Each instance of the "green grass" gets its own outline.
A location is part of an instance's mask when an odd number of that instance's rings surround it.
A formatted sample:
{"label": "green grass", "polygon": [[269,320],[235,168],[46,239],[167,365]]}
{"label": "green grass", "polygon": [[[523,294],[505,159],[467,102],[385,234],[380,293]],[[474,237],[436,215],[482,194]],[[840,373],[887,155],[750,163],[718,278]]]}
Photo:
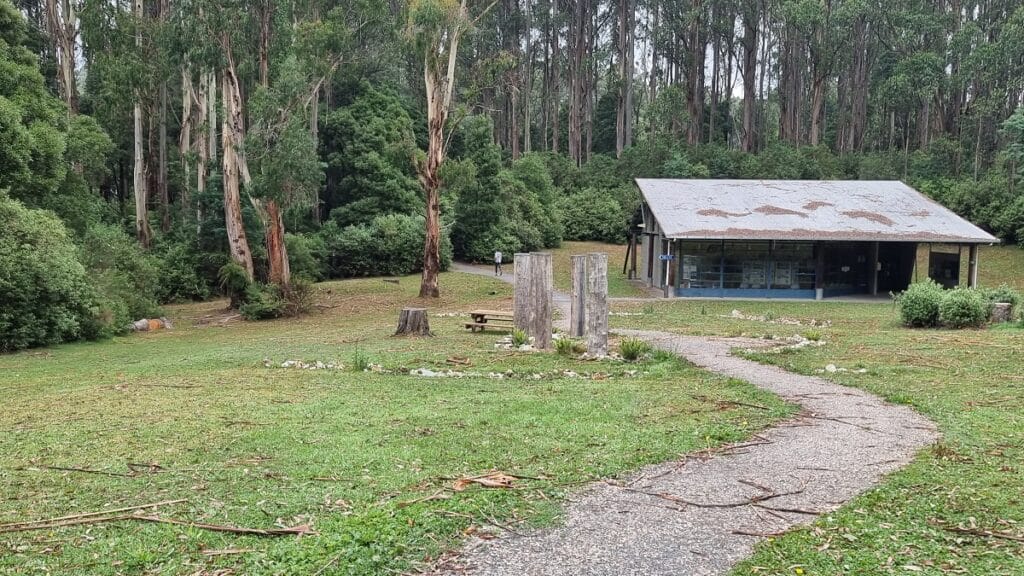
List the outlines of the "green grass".
{"label": "green grass", "polygon": [[[820,375],[826,365],[867,370],[863,375],[854,371],[826,375],[839,383],[868,390],[896,403],[909,404],[938,423],[944,437],[940,444],[922,452],[910,466],[888,477],[884,483],[809,527],[759,544],[753,557],[734,568],[734,575],[939,574],[1024,575],[1024,543],[951,532],[942,526],[959,526],[1004,532],[1024,537],[1024,329],[1014,324],[982,330],[912,330],[899,327],[897,312],[891,305],[843,303],[679,301],[648,304],[618,304],[615,309],[641,316],[612,316],[613,326],[655,327],[692,334],[782,338],[812,332],[828,344],[780,354],[758,354],[752,358],[800,373]],[[993,278],[1020,286],[1024,265],[1015,249],[997,248],[982,256],[982,283],[991,285]],[[731,318],[733,310],[773,322]],[[802,325],[785,324],[785,320],[800,320]]]}
{"label": "green grass", "polygon": [[554,266],[554,282],[556,289],[567,292],[571,290],[571,256],[595,252],[608,254],[608,288],[610,297],[644,297],[649,295],[648,291],[639,285],[629,281],[626,275],[622,273],[627,247],[623,245],[616,245],[593,242],[565,242],[561,248],[552,250]]}
{"label": "green grass", "polygon": [[[791,412],[782,402],[745,384],[717,377],[661,355],[638,364],[578,361],[551,353],[520,353],[494,349],[494,333],[471,334],[462,328],[465,317],[432,316],[433,339],[391,338],[401,306],[416,303],[417,278],[406,278],[397,286],[376,279],[320,284],[321,312],[301,319],[246,324],[222,312],[223,302],[172,307],[177,329],[0,356],[0,389],[4,394],[0,431],[0,523],[39,519],[180,498],[187,502],[150,512],[166,518],[258,528],[312,523],[317,536],[262,538],[132,521],[0,535],[0,573],[111,574],[240,574],[311,574],[330,564],[329,574],[386,574],[402,572],[458,546],[467,533],[492,531],[494,525],[535,525],[556,522],[561,496],[593,478],[613,476],[686,453],[741,439]],[[443,299],[427,303],[434,315],[508,305],[512,287],[487,278],[447,273],[442,279]],[[451,356],[468,358],[473,366],[453,369],[483,373],[512,371],[518,376],[499,380],[481,377],[436,379],[351,370],[311,371],[276,367],[286,360],[379,364],[387,368],[446,370]],[[452,486],[454,478],[495,469],[540,479],[518,479],[516,490],[470,489],[405,507],[399,504]],[[580,379],[551,374],[566,369],[582,373],[607,373],[607,379]],[[720,399],[767,405],[769,412],[722,403]],[[54,470],[46,466],[82,468],[116,475]],[[129,476],[129,463],[159,465]],[[244,550],[239,554],[207,555],[202,551]]]}

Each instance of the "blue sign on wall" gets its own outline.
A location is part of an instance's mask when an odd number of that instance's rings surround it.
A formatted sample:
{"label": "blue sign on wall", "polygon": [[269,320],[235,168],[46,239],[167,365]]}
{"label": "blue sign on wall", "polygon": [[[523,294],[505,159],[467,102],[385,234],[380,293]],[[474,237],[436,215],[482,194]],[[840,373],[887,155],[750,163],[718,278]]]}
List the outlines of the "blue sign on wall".
{"label": "blue sign on wall", "polygon": [[672,255],[671,255],[664,254],[659,256],[659,260],[664,261],[669,261],[674,260],[674,256]]}

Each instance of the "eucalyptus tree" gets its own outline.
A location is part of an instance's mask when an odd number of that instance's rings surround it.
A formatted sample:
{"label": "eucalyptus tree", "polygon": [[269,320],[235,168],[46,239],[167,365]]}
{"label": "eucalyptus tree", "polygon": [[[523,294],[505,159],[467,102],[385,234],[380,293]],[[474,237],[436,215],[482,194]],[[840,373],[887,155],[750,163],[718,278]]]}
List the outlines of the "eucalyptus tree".
{"label": "eucalyptus tree", "polygon": [[446,125],[454,96],[458,53],[460,41],[472,24],[467,9],[467,0],[411,0],[409,7],[408,36],[417,56],[422,60],[428,128],[428,147],[425,157],[417,157],[417,172],[425,193],[426,206],[425,215],[426,228],[420,297],[439,297],[438,277],[441,265],[440,220],[441,199],[439,170],[445,158],[449,142]]}

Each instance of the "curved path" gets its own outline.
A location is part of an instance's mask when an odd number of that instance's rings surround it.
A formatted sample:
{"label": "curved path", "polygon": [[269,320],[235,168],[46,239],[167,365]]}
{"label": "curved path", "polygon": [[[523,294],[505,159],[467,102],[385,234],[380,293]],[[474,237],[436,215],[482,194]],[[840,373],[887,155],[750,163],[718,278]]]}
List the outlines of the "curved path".
{"label": "curved path", "polygon": [[458,574],[501,575],[721,575],[752,552],[753,545],[761,538],[813,521],[818,514],[829,512],[879,482],[882,476],[909,463],[917,451],[935,441],[939,436],[932,422],[907,407],[889,404],[866,392],[731,356],[735,341],[682,336],[659,332],[617,330],[620,334],[637,336],[713,372],[747,381],[803,408],[799,416],[756,435],[752,441],[718,451],[708,458],[691,458],[648,467],[621,482],[596,482],[573,497],[565,509],[563,526],[520,535],[512,533],[490,541],[473,540],[445,570]]}

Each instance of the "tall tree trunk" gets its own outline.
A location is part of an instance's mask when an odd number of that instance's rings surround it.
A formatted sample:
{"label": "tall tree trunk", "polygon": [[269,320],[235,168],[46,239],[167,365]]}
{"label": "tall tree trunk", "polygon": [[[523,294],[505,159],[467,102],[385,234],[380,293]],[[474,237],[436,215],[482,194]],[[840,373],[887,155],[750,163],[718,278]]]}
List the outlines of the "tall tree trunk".
{"label": "tall tree trunk", "polygon": [[819,142],[825,93],[824,86],[826,78],[822,77],[816,77],[813,82],[812,95],[811,118],[809,140],[810,146],[817,146]]}
{"label": "tall tree trunk", "polygon": [[45,16],[46,28],[52,41],[54,56],[58,69],[57,77],[59,94],[67,106],[69,114],[74,115],[78,113],[79,108],[77,88],[75,73],[76,65],[76,51],[78,32],[78,18],[75,6],[75,0],[45,0]]}
{"label": "tall tree trunk", "polygon": [[[551,104],[550,109],[551,141],[550,150],[555,153],[559,153],[561,96],[562,76],[560,41],[560,25],[551,35]],[[551,6],[551,18],[553,22],[558,22],[554,19],[558,16],[558,0],[550,0]]]}
{"label": "tall tree trunk", "polygon": [[706,36],[704,31],[703,0],[692,0],[692,6],[693,10],[688,37],[689,49],[687,67],[687,100],[689,120],[687,130],[687,141],[691,146],[701,143],[703,136],[703,128],[706,44]]}
{"label": "tall tree trunk", "polygon": [[181,73],[182,113],[179,137],[179,155],[182,166],[183,178],[179,201],[182,215],[187,217],[191,209],[190,189],[191,185],[191,170],[190,157],[193,151],[192,130],[195,120],[192,113],[193,103],[196,98],[189,65],[185,64],[182,68]]}
{"label": "tall tree trunk", "polygon": [[623,151],[632,145],[632,134],[634,47],[634,24],[635,6],[632,0],[619,0],[618,53],[618,76],[619,86],[617,104],[616,131],[616,156],[621,158]]}
{"label": "tall tree trunk", "polygon": [[748,0],[745,5],[742,19],[744,30],[744,35],[742,40],[743,54],[743,66],[742,75],[744,91],[743,102],[743,133],[741,149],[745,152],[753,152],[756,146],[755,117],[755,77],[757,64],[758,24],[759,17],[758,10],[759,0]]}
{"label": "tall tree trunk", "polygon": [[262,86],[269,86],[269,69],[271,33],[271,25],[273,8],[273,4],[272,0],[261,0],[258,11],[259,19],[259,52],[258,56],[259,60],[259,81]]}
{"label": "tall tree trunk", "polygon": [[570,67],[570,91],[568,121],[568,153],[571,160],[579,167],[582,163],[583,158],[582,143],[582,116],[586,108],[585,93],[586,74],[584,68],[584,58],[586,50],[586,22],[588,18],[588,0],[575,0],[575,9],[570,11],[573,17],[573,22],[569,33]]}
{"label": "tall tree trunk", "polygon": [[[660,3],[655,3],[653,7],[653,21],[650,32],[652,37],[651,44],[651,59],[648,95],[648,108],[652,109],[657,99],[659,70],[659,57],[657,37],[660,29],[660,19],[661,7]],[[657,121],[654,114],[649,113],[650,118],[649,127],[649,137],[652,141],[656,133],[657,125]]]}
{"label": "tall tree trunk", "polygon": [[[143,118],[142,97],[140,91],[136,91],[133,109],[134,165],[134,189],[136,212],[136,231],[138,240],[143,248],[147,249],[151,246],[152,234],[149,223],[148,206],[148,195],[146,165],[146,159],[143,152]],[[133,10],[137,23],[140,28],[144,15],[144,5],[143,0],[134,0]],[[136,34],[136,47],[141,51],[142,43],[141,27]]]}
{"label": "tall tree trunk", "polygon": [[533,98],[532,88],[533,84],[534,64],[533,44],[532,39],[533,13],[532,0],[526,0],[525,53],[525,58],[523,67],[523,84],[522,100],[523,118],[522,122],[523,128],[523,151],[528,154],[532,148],[532,129],[531,106]]}
{"label": "tall tree trunk", "polygon": [[167,101],[168,95],[167,82],[162,80],[159,91],[159,127],[158,166],[157,185],[161,211],[161,230],[166,233],[170,231],[171,227],[170,201],[168,175],[168,146],[167,123]]}
{"label": "tall tree trunk", "polygon": [[250,181],[247,165],[240,153],[243,134],[238,132],[243,129],[241,109],[241,98],[233,60],[230,54],[230,43],[225,33],[223,37],[223,45],[228,61],[228,66],[222,73],[222,90],[224,105],[224,115],[222,129],[222,154],[225,221],[231,259],[244,269],[249,279],[253,279],[254,271],[252,256],[244,226],[241,205],[241,180]]}
{"label": "tall tree trunk", "polygon": [[290,267],[284,240],[285,230],[282,211],[276,200],[268,199],[263,203],[266,214],[266,241],[268,257],[269,282],[279,287],[286,293],[290,290]]}
{"label": "tall tree trunk", "polygon": [[426,158],[417,165],[418,175],[426,196],[424,253],[420,297],[439,297],[438,277],[441,265],[440,254],[440,191],[441,183],[439,172],[446,150],[445,127],[454,91],[458,46],[466,17],[466,0],[461,0],[457,20],[452,31],[439,41],[446,44],[447,66],[444,75],[431,62],[437,55],[428,51],[424,56],[424,83],[427,100],[428,146]]}

